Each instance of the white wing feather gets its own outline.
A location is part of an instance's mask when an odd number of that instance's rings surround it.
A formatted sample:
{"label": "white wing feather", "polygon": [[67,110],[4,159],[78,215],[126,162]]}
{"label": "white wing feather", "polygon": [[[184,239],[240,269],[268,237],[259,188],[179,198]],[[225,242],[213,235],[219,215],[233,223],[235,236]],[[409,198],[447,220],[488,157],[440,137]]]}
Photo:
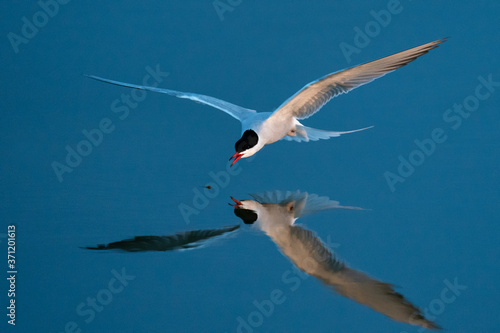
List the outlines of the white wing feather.
{"label": "white wing feather", "polygon": [[107,79],[91,75],[84,75],[90,78],[100,81],[120,86],[166,94],[180,98],[189,99],[204,104],[208,105],[223,111],[235,118],[241,121],[251,115],[256,114],[255,110],[248,109],[213,97],[194,93],[182,92],[161,88],[131,84]]}
{"label": "white wing feather", "polygon": [[250,194],[256,201],[262,204],[266,203],[277,204],[285,204],[294,201],[296,202],[295,207],[294,217],[297,218],[315,213],[320,211],[332,209],[348,209],[363,210],[363,208],[347,206],[341,206],[339,202],[334,200],[331,200],[327,197],[323,196],[319,196],[316,194],[310,194],[298,190],[296,191],[270,191],[262,193],[254,193]]}

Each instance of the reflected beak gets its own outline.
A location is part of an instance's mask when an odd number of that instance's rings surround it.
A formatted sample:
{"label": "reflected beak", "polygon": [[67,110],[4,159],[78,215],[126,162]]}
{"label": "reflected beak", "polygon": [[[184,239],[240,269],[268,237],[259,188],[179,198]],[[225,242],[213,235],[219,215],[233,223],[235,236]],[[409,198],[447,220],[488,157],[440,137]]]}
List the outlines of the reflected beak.
{"label": "reflected beak", "polygon": [[243,154],[241,154],[237,152],[228,160],[231,161],[234,157],[234,161],[231,163],[231,167],[240,159],[243,157]]}
{"label": "reflected beak", "polygon": [[231,196],[231,199],[236,203],[234,204],[229,203],[229,205],[235,208],[235,209],[242,205],[242,202],[238,200]]}

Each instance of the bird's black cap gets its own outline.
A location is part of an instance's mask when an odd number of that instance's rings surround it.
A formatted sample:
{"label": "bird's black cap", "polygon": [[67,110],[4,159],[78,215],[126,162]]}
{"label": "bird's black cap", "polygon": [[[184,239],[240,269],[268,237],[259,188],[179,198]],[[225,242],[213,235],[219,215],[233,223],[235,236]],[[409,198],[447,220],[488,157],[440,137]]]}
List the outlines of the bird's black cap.
{"label": "bird's black cap", "polygon": [[246,209],[239,208],[235,208],[234,210],[234,214],[238,217],[242,219],[245,224],[253,224],[258,218],[258,216],[255,211]]}
{"label": "bird's black cap", "polygon": [[236,152],[240,153],[255,146],[258,142],[258,136],[256,132],[252,130],[246,130],[243,134],[240,140],[238,140],[235,144],[235,148]]}

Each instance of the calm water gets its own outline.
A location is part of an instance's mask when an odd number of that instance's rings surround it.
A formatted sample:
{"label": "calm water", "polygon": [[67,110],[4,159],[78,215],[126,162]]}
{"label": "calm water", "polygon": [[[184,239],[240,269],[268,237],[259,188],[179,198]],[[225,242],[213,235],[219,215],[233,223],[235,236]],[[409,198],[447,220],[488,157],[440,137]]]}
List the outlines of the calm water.
{"label": "calm water", "polygon": [[[492,332],[498,330],[498,233],[500,138],[500,89],[498,16],[500,5],[459,2],[449,5],[405,0],[364,2],[296,1],[286,4],[263,1],[166,1],[117,4],[113,2],[59,4],[43,2],[1,4],[3,41],[1,49],[1,205],[0,247],[2,254],[2,332],[238,332],[420,332],[419,327],[397,322],[332,290],[294,265],[293,259],[256,225],[245,225],[228,204],[231,195],[238,200],[251,199],[250,193],[299,190],[366,210],[333,209],[302,217],[296,222],[322,240],[341,263],[376,280],[393,284],[396,291],[448,332]],[[374,126],[374,129],[314,143],[278,142],[263,149],[252,160],[241,160],[230,170],[226,164],[240,135],[239,123],[219,110],[161,94],[141,94],[84,78],[85,73],[138,84],[146,80],[162,87],[205,94],[260,111],[271,111],[306,83],[334,71],[368,61],[447,36],[450,40],[402,69],[332,101],[304,125],[338,131]],[[190,250],[131,252],[81,249],[142,236],[160,236],[195,230],[213,230],[237,225],[241,226]],[[7,250],[9,225],[15,225],[15,296],[9,296]],[[15,327],[7,323],[10,300],[15,299]]]}

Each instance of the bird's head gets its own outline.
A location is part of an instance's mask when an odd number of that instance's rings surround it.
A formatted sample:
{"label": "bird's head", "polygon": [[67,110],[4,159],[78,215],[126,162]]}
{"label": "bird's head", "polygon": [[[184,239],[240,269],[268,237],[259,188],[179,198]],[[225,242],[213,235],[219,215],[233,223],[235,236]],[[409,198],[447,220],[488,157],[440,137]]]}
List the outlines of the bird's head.
{"label": "bird's head", "polygon": [[242,219],[245,224],[253,224],[258,218],[258,214],[257,212],[259,208],[257,202],[250,200],[246,200],[240,201],[232,197],[231,198],[236,204],[228,204],[234,207],[234,214],[238,217]]}
{"label": "bird's head", "polygon": [[235,164],[240,158],[247,158],[253,155],[262,148],[263,144],[259,143],[259,138],[256,132],[252,130],[246,130],[243,134],[241,138],[235,143],[235,148],[236,152],[229,160],[234,159],[230,166]]}

